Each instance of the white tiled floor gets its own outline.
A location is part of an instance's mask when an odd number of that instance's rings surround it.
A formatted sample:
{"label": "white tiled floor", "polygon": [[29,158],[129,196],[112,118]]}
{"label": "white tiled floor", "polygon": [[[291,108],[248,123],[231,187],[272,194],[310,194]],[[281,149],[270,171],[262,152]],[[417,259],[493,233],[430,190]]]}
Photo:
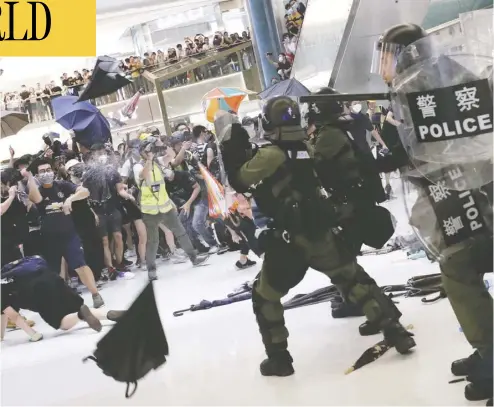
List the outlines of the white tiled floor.
{"label": "white tiled floor", "polygon": [[[287,311],[286,318],[290,333],[290,349],[295,360],[296,375],[288,378],[263,378],[258,372],[258,364],[263,358],[263,348],[249,301],[205,311],[190,313],[178,318],[172,316],[173,311],[205,299],[222,298],[242,282],[254,277],[259,267],[243,272],[234,270],[235,253],[213,257],[209,266],[192,269],[187,265],[162,265],[155,287],[164,328],[170,343],[170,356],[167,364],[141,381],[136,395],[127,402],[124,398],[125,386],[103,375],[94,363],[82,364],[81,359],[90,354],[101,335],[83,327],[67,333],[55,332],[35,315],[38,330],[46,336],[40,343],[28,343],[23,332],[9,332],[2,346],[1,365],[2,405],[315,405],[464,405],[463,384],[448,384],[450,362],[456,358],[468,355],[470,351],[446,299],[434,305],[422,305],[419,299],[402,299],[399,305],[404,315],[402,322],[414,325],[418,346],[412,355],[403,358],[393,350],[377,361],[347,376],[343,373],[367,347],[378,341],[379,337],[361,338],[356,331],[363,318],[337,320],[331,319],[329,303]],[[388,255],[363,257],[361,263],[381,285],[405,282],[409,276],[438,271],[424,259],[409,262],[400,251]],[[145,285],[145,276],[142,272],[135,280],[119,281],[101,292],[110,308],[125,308]],[[311,270],[305,279],[289,296],[328,285],[327,278]]]}
{"label": "white tiled floor", "polygon": [[[130,401],[124,398],[125,385],[104,376],[94,363],[83,364],[81,360],[93,351],[98,340],[109,328],[99,335],[82,326],[70,332],[55,332],[35,315],[36,328],[46,336],[40,343],[29,343],[23,332],[10,332],[2,344],[1,365],[2,405],[85,405],[226,405],[467,405],[463,395],[464,384],[447,384],[452,377],[449,371],[451,360],[471,354],[471,350],[463,336],[447,300],[431,305],[422,304],[419,298],[401,299],[399,306],[405,316],[401,319],[405,325],[413,324],[418,346],[413,354],[404,357],[391,350],[379,360],[347,376],[342,373],[370,346],[380,340],[380,336],[363,338],[358,335],[358,326],[365,318],[331,319],[329,303],[287,311],[285,315],[290,334],[289,347],[295,362],[296,375],[286,378],[265,378],[259,374],[258,365],[264,357],[263,348],[250,301],[188,314],[178,318],[172,317],[172,312],[205,299],[223,298],[244,281],[252,279],[259,271],[259,265],[247,271],[237,271],[233,268],[238,254],[228,253],[222,256],[212,256],[209,266],[192,269],[187,265],[161,265],[155,288],[161,317],[170,345],[170,357],[163,367],[140,381],[136,395]],[[410,261],[402,251],[386,255],[362,257],[359,261],[380,285],[404,283],[412,275],[438,272],[438,267],[424,259]],[[101,291],[108,306],[115,309],[126,308],[146,284],[145,272],[141,272],[134,280],[117,282]],[[305,280],[289,294],[306,293],[329,284],[325,276],[310,270]],[[396,199],[392,212],[404,221],[401,204]],[[486,405],[482,402],[471,405]]]}

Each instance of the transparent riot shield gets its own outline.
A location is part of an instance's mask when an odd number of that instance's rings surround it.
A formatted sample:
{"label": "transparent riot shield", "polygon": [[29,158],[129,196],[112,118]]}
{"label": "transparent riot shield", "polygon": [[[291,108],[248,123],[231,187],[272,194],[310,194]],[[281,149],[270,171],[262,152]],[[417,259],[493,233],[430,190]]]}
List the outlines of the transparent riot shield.
{"label": "transparent riot shield", "polygon": [[411,163],[410,168],[403,170],[404,194],[410,222],[429,251],[439,258],[481,240],[492,239],[493,123],[492,74],[493,54],[482,46],[472,47],[473,38],[462,38],[450,43],[439,42],[435,37],[427,37],[406,48],[398,59],[396,67],[397,75],[393,82],[392,104],[395,115],[402,123],[398,129],[402,143]]}

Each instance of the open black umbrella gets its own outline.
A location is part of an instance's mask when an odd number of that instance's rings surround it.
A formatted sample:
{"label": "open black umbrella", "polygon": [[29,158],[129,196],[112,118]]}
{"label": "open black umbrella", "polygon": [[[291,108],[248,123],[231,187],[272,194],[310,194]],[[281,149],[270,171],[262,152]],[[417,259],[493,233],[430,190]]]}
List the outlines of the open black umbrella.
{"label": "open black umbrella", "polygon": [[307,96],[312,93],[302,84],[294,78],[290,79],[286,80],[276,83],[258,94],[259,97],[264,100],[279,96],[285,96],[298,97]]}
{"label": "open black umbrella", "polygon": [[132,82],[123,75],[123,71],[119,68],[120,62],[114,58],[107,56],[100,56],[97,60],[93,71],[91,80],[79,97],[79,102],[104,96],[111,94],[131,83]]}
{"label": "open black umbrella", "polygon": [[[112,377],[117,381],[127,383],[126,398],[132,397],[137,388],[137,381],[144,377],[148,372],[159,367],[165,363],[169,350],[157,308],[152,283],[149,283],[125,314],[114,326],[98,343],[93,355],[83,360],[94,360],[101,369],[105,375]],[[129,393],[130,383],[134,384],[133,392]]]}
{"label": "open black umbrella", "polygon": [[16,134],[29,123],[28,114],[16,111],[1,111],[0,113],[1,131],[0,136],[2,138],[14,135]]}

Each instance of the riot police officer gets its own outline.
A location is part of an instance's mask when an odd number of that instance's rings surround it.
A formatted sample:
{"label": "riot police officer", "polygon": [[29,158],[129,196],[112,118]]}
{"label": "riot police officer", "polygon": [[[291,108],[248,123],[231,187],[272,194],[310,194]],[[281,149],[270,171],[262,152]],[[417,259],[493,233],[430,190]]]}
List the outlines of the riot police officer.
{"label": "riot police officer", "polygon": [[400,353],[405,354],[415,346],[415,341],[398,321],[400,314],[393,302],[383,294],[375,282],[356,261],[354,249],[340,236],[341,229],[338,223],[339,212],[325,194],[304,141],[305,133],[300,124],[301,120],[299,105],[288,97],[277,97],[270,100],[264,108],[262,121],[266,139],[271,143],[260,148],[252,148],[248,133],[235,121],[221,120],[229,125],[222,129],[216,128],[216,135],[221,143],[222,159],[230,184],[238,193],[252,192],[261,212],[274,220],[272,228],[264,238],[265,257],[260,275],[253,287],[253,307],[268,358],[261,363],[260,370],[263,376],[287,376],[294,373],[293,360],[287,348],[288,331],[285,326],[283,307],[280,300],[288,291],[302,280],[309,267],[326,274],[350,302],[359,304],[370,321],[380,327],[387,341]]}
{"label": "riot police officer", "polygon": [[[450,53],[434,42],[421,27],[413,24],[402,24],[390,28],[382,36],[377,46],[374,65],[392,91],[394,111],[399,115],[403,123],[399,128],[400,138],[412,166],[404,176],[415,197],[411,205],[410,224],[416,228],[423,241],[438,260],[441,268],[443,284],[452,307],[467,339],[476,352],[469,357],[453,362],[451,369],[454,375],[467,376],[470,382],[465,389],[465,397],[469,400],[482,400],[492,397],[493,302],[483,281],[483,274],[493,270],[492,215],[492,90],[486,76],[493,57],[473,60],[473,54]],[[479,126],[467,137],[457,138],[467,122],[475,122],[479,117],[491,123],[490,129]],[[442,133],[430,134],[430,129],[443,128]],[[455,131],[450,130],[452,123],[458,123]],[[486,115],[470,116],[482,110]],[[473,94],[473,105],[466,105]],[[440,111],[448,111],[445,117]]]}

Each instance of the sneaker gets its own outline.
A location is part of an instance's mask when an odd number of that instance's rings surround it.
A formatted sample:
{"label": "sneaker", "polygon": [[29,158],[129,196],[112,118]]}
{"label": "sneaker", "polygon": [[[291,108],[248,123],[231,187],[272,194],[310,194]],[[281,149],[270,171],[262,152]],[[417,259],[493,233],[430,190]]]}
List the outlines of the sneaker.
{"label": "sneaker", "polygon": [[171,260],[173,264],[179,264],[187,262],[188,259],[186,255],[184,256],[181,255],[177,252],[175,252],[171,254],[169,259]]}
{"label": "sneaker", "polygon": [[110,267],[109,269],[108,267],[108,277],[110,281],[114,281],[116,280],[118,276],[118,272],[114,267]]}
{"label": "sneaker", "polygon": [[78,313],[78,318],[86,322],[92,329],[98,332],[102,331],[102,327],[101,323],[95,315],[91,313],[90,309],[85,305],[82,305]]}
{"label": "sneaker", "polygon": [[229,251],[230,250],[229,246],[219,246],[219,248],[217,254],[220,255],[221,255]]}
{"label": "sneaker", "polygon": [[184,250],[180,248],[176,248],[175,251],[175,253],[183,257],[187,257],[187,255]]}
{"label": "sneaker", "polygon": [[272,376],[285,377],[294,374],[293,360],[289,352],[285,350],[281,352],[273,354],[262,362],[260,366],[260,371],[263,376]]}
{"label": "sneaker", "polygon": [[37,342],[43,339],[43,335],[41,333],[37,332],[30,337],[29,341],[32,342]]}
{"label": "sneaker", "polygon": [[129,258],[136,258],[137,256],[135,249],[129,249],[125,252],[125,256]]}
{"label": "sneaker", "polygon": [[92,295],[93,302],[93,306],[96,310],[104,305],[104,301],[99,293]]}
{"label": "sneaker", "polygon": [[208,253],[204,253],[202,254],[198,254],[195,258],[191,259],[192,263],[194,267],[197,266],[201,265],[207,261],[210,256]]}
{"label": "sneaker", "polygon": [[127,258],[123,257],[122,264],[124,266],[131,266],[135,263],[131,261],[126,259]]}
{"label": "sneaker", "polygon": [[246,259],[248,260],[244,263],[239,262],[241,261],[237,261],[235,265],[238,270],[243,270],[251,267],[257,264],[255,261],[251,261],[250,259]]}
{"label": "sneaker", "polygon": [[141,260],[137,260],[135,264],[135,268],[140,269],[144,268],[143,267],[143,265],[141,261]]}
{"label": "sneaker", "polygon": [[148,271],[148,275],[149,281],[154,281],[158,279],[156,270],[150,270],[152,271]]}
{"label": "sneaker", "polygon": [[219,249],[219,247],[217,246],[211,246],[208,251],[209,254],[214,254],[218,253]]}
{"label": "sneaker", "polygon": [[130,270],[129,266],[122,263],[123,264],[118,265],[115,267],[116,271],[120,273],[121,272],[128,272]]}

